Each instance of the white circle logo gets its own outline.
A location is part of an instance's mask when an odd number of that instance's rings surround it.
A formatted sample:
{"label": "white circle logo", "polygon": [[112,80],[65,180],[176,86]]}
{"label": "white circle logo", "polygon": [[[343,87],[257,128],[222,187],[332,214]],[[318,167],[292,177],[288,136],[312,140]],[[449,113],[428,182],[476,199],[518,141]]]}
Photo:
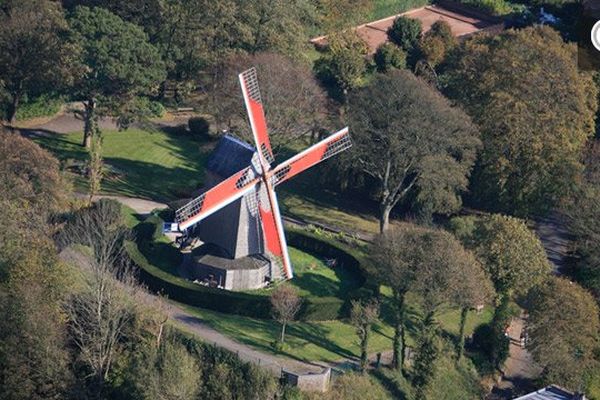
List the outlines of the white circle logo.
{"label": "white circle logo", "polygon": [[600,51],[600,21],[597,21],[592,28],[591,33],[591,41],[596,50]]}

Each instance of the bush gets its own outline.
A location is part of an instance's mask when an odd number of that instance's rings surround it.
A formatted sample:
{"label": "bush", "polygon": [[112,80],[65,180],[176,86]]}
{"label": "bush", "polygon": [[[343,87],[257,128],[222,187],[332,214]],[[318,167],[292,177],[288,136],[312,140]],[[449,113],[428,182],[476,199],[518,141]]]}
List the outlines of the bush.
{"label": "bush", "polygon": [[44,95],[32,100],[26,101],[17,109],[16,118],[18,120],[25,120],[35,118],[52,116],[58,113],[64,103],[62,97],[52,97],[48,95]]}
{"label": "bush", "polygon": [[165,107],[160,102],[156,101],[150,101],[148,104],[148,109],[152,117],[160,118],[164,116],[166,112]]}
{"label": "bush", "polygon": [[417,45],[422,33],[422,26],[419,20],[408,18],[409,17],[400,16],[394,20],[393,25],[388,29],[387,34],[391,41],[399,46],[407,52],[412,51]]}
{"label": "bush", "polygon": [[197,139],[202,140],[210,139],[210,123],[205,118],[201,117],[193,117],[188,120],[188,125],[190,133],[193,137]]}
{"label": "bush", "polygon": [[376,64],[378,72],[387,72],[393,68],[400,69],[406,68],[406,52],[405,52],[397,46],[391,43],[385,43],[379,46],[374,56],[374,60]]}

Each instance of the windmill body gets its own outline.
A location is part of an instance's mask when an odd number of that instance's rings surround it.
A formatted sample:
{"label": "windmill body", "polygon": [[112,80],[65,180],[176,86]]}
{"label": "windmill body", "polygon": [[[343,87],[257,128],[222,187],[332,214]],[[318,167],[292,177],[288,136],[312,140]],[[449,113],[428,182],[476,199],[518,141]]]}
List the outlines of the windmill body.
{"label": "windmill body", "polygon": [[347,127],[330,136],[291,158],[273,167],[275,161],[270,144],[255,69],[251,68],[239,76],[255,144],[254,148],[236,138],[227,135],[222,138],[208,161],[209,180],[215,185],[175,212],[179,230],[188,235],[197,235],[207,244],[194,261],[197,278],[212,285],[232,290],[243,290],[261,287],[274,280],[293,278],[293,268],[289,258],[275,187],[312,166],[350,147],[351,143]]}

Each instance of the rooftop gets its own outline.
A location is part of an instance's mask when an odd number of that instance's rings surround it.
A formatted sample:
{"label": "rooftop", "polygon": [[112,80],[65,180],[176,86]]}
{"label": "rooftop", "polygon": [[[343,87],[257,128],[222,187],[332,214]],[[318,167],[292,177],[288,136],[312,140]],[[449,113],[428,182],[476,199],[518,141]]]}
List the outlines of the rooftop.
{"label": "rooftop", "polygon": [[255,151],[254,147],[234,136],[226,133],[219,141],[217,145],[207,160],[207,169],[224,179],[249,166],[253,155]]}
{"label": "rooftop", "polygon": [[565,389],[559,387],[555,385],[551,385],[539,390],[517,398],[513,400],[585,400],[585,396],[571,392]]}

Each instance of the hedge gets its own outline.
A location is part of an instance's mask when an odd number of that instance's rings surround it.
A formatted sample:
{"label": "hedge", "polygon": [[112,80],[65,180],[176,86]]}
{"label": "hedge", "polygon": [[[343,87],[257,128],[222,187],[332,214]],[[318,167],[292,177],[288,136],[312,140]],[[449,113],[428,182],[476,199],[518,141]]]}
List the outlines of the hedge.
{"label": "hedge", "polygon": [[[139,247],[135,242],[127,242],[126,247],[132,262],[138,267],[140,280],[148,286],[153,292],[161,292],[174,300],[190,305],[230,314],[234,314],[265,319],[271,317],[271,309],[269,297],[265,295],[227,291],[196,284],[167,272],[152,264],[140,250],[146,247],[142,242]],[[293,246],[313,253],[323,257],[336,259],[339,267],[347,268],[362,277],[362,285],[366,282],[361,264],[364,260],[359,252],[339,242],[308,232],[295,229],[288,229],[286,235],[289,243]],[[348,315],[350,300],[368,295],[371,291],[364,286],[347,294],[346,298],[342,299],[335,297],[305,297],[297,319],[306,321],[318,321],[339,319]],[[154,231],[148,226],[152,223],[159,224],[159,218],[150,222],[142,230],[146,235],[138,235],[147,237],[149,233]]]}

